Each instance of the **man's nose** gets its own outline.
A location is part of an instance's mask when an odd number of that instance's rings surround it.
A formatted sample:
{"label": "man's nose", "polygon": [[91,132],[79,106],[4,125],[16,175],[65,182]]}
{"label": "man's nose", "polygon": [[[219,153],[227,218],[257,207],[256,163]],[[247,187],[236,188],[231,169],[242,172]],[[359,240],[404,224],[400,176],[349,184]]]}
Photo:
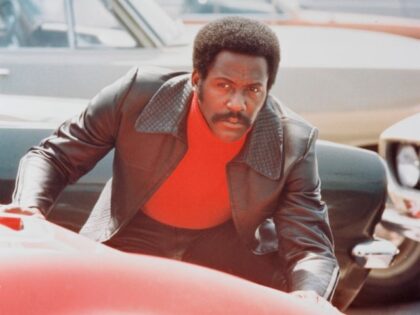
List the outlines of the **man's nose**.
{"label": "man's nose", "polygon": [[236,93],[232,95],[230,99],[227,103],[227,107],[233,112],[240,112],[245,110],[246,108],[246,101],[244,97],[241,93]]}

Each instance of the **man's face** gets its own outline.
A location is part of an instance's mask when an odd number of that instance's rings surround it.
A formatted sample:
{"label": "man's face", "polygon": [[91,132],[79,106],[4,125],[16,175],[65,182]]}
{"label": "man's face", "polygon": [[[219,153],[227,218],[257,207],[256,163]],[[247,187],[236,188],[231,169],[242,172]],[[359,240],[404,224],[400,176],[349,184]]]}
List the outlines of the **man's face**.
{"label": "man's face", "polygon": [[265,101],[267,94],[268,68],[267,63],[264,57],[246,55],[227,51],[222,51],[217,55],[213,64],[209,69],[207,77],[204,80],[195,69],[192,75],[192,82],[198,89],[199,107],[213,134],[223,141],[228,142],[236,141],[242,137],[252,125],[255,120]]}

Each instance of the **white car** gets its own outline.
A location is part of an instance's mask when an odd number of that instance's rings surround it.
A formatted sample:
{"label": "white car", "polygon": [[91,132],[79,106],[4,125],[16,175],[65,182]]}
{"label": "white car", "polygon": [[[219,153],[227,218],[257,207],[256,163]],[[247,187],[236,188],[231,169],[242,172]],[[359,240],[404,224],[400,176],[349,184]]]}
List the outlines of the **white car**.
{"label": "white car", "polygon": [[[0,40],[0,93],[85,98],[91,98],[103,87],[123,75],[131,66],[150,67],[162,67],[186,71],[191,70],[192,38],[197,31],[198,26],[189,26],[182,32],[183,26],[170,19],[153,0],[93,0],[89,1],[71,0],[0,0],[1,7],[0,18],[3,31]],[[380,134],[387,126],[420,110],[420,40],[379,33],[342,29],[315,27],[272,26],[279,38],[282,49],[282,59],[277,80],[272,90],[273,94],[319,128],[321,138],[342,143],[375,148]]]}

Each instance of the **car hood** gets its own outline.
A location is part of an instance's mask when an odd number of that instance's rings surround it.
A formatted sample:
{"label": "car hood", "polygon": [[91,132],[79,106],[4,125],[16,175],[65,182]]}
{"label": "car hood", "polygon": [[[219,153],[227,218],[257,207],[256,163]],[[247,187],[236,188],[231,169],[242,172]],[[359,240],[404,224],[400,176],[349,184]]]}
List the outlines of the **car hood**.
{"label": "car hood", "polygon": [[381,140],[394,141],[392,140],[399,141],[406,141],[412,143],[416,143],[420,144],[420,113],[418,113],[400,121],[387,129],[381,134]]}

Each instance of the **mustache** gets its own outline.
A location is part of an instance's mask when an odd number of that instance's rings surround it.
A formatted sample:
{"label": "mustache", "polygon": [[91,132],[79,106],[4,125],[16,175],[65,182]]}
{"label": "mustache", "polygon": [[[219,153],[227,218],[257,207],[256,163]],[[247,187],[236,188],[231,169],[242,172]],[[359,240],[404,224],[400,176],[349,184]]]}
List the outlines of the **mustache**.
{"label": "mustache", "polygon": [[233,112],[229,112],[227,113],[220,113],[213,115],[213,117],[211,119],[213,123],[219,122],[222,121],[227,121],[232,118],[234,118],[238,120],[238,124],[239,123],[247,127],[248,129],[251,125],[251,121],[248,117],[243,114],[239,112],[235,113]]}

